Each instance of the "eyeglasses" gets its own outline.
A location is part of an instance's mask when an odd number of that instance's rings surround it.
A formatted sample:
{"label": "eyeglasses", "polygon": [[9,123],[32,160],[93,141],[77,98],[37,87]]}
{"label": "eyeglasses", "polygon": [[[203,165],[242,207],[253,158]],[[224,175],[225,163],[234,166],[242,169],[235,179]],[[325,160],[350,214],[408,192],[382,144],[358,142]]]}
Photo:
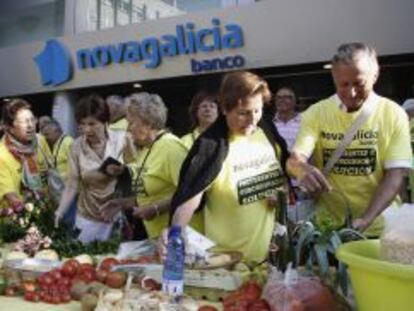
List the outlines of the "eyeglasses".
{"label": "eyeglasses", "polygon": [[27,125],[29,124],[36,125],[38,121],[36,120],[38,119],[32,118],[28,118],[30,119],[20,120],[14,120],[15,124],[22,125]]}
{"label": "eyeglasses", "polygon": [[294,96],[292,95],[278,95],[274,98],[277,100],[283,100],[294,99]]}

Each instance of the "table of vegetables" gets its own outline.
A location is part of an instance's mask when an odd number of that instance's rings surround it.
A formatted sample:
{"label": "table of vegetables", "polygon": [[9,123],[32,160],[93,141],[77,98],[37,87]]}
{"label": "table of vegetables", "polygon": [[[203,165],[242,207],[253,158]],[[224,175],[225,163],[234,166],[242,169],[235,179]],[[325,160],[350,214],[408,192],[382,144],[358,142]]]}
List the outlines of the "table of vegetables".
{"label": "table of vegetables", "polygon": [[[295,253],[291,247],[283,249],[283,240],[269,249],[269,256],[264,262],[248,262],[237,252],[208,253],[205,257],[187,261],[184,277],[184,295],[175,301],[161,291],[162,271],[163,267],[157,254],[156,243],[152,240],[121,242],[120,234],[115,234],[108,240],[103,242],[95,241],[84,245],[76,237],[79,232],[62,225],[55,229],[53,212],[46,209],[41,214],[29,214],[29,219],[15,219],[9,223],[0,217],[0,310],[45,310],[148,311],[166,310],[209,311],[219,310],[232,311],[244,311],[351,310],[346,300],[348,280],[341,274],[343,265],[332,274],[329,265],[336,248],[346,236],[350,235],[350,231],[337,232],[324,228],[316,228],[309,222],[305,222],[291,230],[296,242]],[[289,259],[297,262],[296,267],[286,266]],[[290,257],[285,257],[285,251],[290,251]]]}

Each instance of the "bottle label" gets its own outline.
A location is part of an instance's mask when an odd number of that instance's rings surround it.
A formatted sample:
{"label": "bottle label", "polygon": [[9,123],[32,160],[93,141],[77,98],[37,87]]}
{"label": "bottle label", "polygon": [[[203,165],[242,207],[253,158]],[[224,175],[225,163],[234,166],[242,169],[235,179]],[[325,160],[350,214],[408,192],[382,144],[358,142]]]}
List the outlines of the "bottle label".
{"label": "bottle label", "polygon": [[183,295],[183,289],[184,285],[182,280],[180,281],[168,280],[164,279],[163,282],[162,286],[162,290],[165,294],[166,293],[171,296],[179,296]]}

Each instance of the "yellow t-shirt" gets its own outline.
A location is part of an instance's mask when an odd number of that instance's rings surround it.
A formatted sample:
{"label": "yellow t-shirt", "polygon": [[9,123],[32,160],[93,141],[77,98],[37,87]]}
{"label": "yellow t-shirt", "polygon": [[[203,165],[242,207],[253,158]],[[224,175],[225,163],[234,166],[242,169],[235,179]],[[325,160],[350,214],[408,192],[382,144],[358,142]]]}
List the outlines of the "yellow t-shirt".
{"label": "yellow t-shirt", "polygon": [[[334,189],[340,191],[347,199],[354,218],[361,216],[369,204],[375,191],[382,179],[386,169],[411,167],[411,154],[408,117],[405,112],[395,103],[388,99],[375,95],[375,101],[367,102],[376,106],[367,121],[360,127],[350,144],[329,174],[328,179]],[[297,152],[309,158],[312,154],[316,167],[322,169],[350,126],[358,116],[361,110],[349,114],[341,108],[341,104],[337,96],[333,96],[310,107],[303,115],[302,124],[294,149]],[[331,193],[325,193],[320,196],[317,203],[319,208],[318,217],[319,221],[329,218],[338,226],[344,224],[345,203],[336,190]],[[378,235],[383,230],[383,217],[378,217],[367,231],[367,235]]]}
{"label": "yellow t-shirt", "polygon": [[191,132],[181,137],[181,141],[187,149],[188,150],[190,150],[195,141],[198,137],[200,134],[198,127]]}
{"label": "yellow t-shirt", "polygon": [[109,129],[114,130],[121,130],[126,131],[128,127],[128,122],[125,117],[111,124],[109,124]]}
{"label": "yellow t-shirt", "polygon": [[284,185],[284,179],[279,161],[276,157],[275,152],[262,130],[258,129],[255,133],[249,136],[232,136],[229,140],[229,152],[219,174],[209,187],[206,193],[205,228],[206,236],[216,242],[219,249],[241,251],[247,260],[260,262],[266,258],[274,225],[275,209],[267,206],[266,197],[275,193],[276,188]]}
{"label": "yellow t-shirt", "polygon": [[[411,203],[414,203],[414,171],[412,168],[409,173],[409,184],[410,196]],[[410,127],[411,145],[412,151],[414,151],[414,118],[412,118],[409,122],[410,123]],[[414,157],[413,159],[413,168],[414,166]]]}
{"label": "yellow t-shirt", "polygon": [[[15,193],[21,197],[22,166],[20,162],[10,153],[5,144],[4,137],[0,142],[0,207],[7,207],[7,203],[4,199],[4,195],[8,193]],[[38,168],[42,177],[46,175],[47,167],[44,157],[43,152],[48,158],[50,155],[50,151],[48,147],[47,143],[44,137],[40,135],[37,135],[39,143],[43,151],[37,150],[37,162],[39,166]]]}
{"label": "yellow t-shirt", "polygon": [[[133,173],[133,180],[137,180],[138,174],[140,174],[135,186],[135,191],[137,191],[137,206],[142,206],[154,204],[161,201],[172,198],[178,184],[179,175],[182,164],[187,154],[187,151],[179,139],[174,135],[170,133],[164,133],[152,146],[152,148],[144,148],[138,151],[137,161],[129,165]],[[165,213],[149,221],[143,220],[149,237],[154,238],[160,235],[163,229],[168,227],[169,213]],[[194,221],[189,224],[194,228]],[[195,229],[200,230],[196,224]]]}
{"label": "yellow t-shirt", "polygon": [[66,135],[62,135],[54,145],[53,148],[52,157],[53,165],[56,164],[56,168],[59,173],[60,177],[65,181],[69,171],[69,165],[68,158],[73,142],[73,138]]}

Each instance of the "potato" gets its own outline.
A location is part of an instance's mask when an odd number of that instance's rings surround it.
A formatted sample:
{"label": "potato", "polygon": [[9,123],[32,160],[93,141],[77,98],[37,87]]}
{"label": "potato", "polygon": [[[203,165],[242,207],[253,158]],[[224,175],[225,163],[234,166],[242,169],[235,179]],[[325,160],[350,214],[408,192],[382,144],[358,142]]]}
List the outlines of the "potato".
{"label": "potato", "polygon": [[92,257],[91,256],[86,254],[81,254],[83,255],[80,255],[73,258],[78,261],[81,264],[87,263],[88,264],[94,265],[94,261]]}
{"label": "potato", "polygon": [[216,254],[218,255],[213,255],[208,258],[207,259],[207,264],[210,266],[219,266],[224,265],[230,262],[231,262],[232,258],[229,254]]}
{"label": "potato", "polygon": [[98,303],[98,297],[92,294],[86,294],[82,297],[81,302],[81,310],[84,311],[94,311]]}
{"label": "potato", "polygon": [[107,286],[102,283],[95,281],[88,284],[88,293],[92,294],[98,297],[101,291],[107,289]]}
{"label": "potato", "polygon": [[81,281],[74,283],[71,287],[70,292],[71,298],[78,301],[81,300],[82,296],[86,294],[88,292],[89,288],[88,284],[82,281]]}

